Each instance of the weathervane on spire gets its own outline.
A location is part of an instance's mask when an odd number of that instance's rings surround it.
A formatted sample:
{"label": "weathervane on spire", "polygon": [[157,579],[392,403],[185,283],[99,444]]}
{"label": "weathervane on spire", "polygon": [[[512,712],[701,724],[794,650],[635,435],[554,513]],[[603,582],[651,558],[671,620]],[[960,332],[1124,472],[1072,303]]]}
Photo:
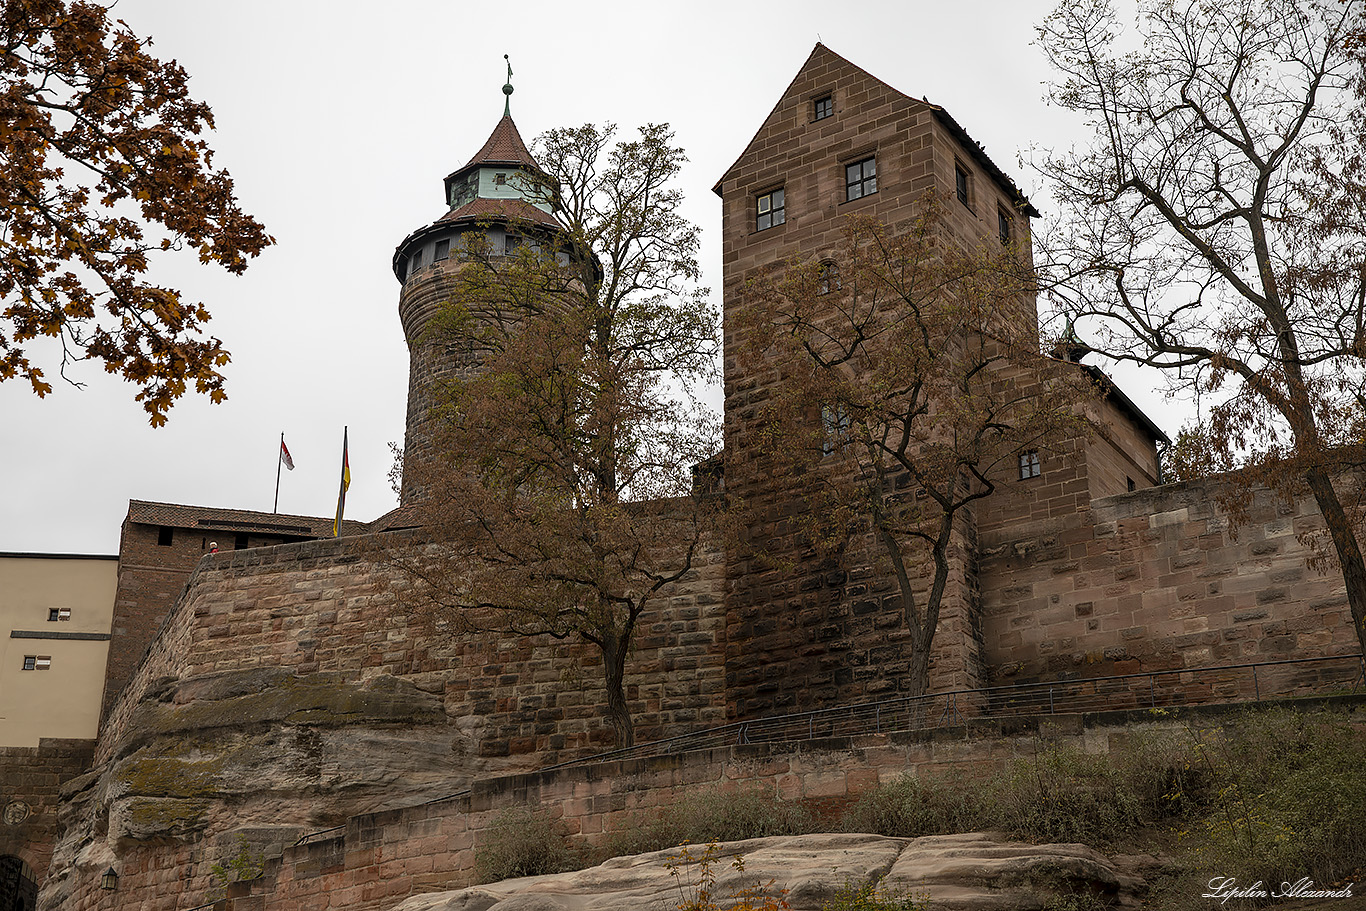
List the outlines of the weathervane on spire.
{"label": "weathervane on spire", "polygon": [[514,88],[511,83],[513,72],[510,65],[509,55],[505,54],[505,61],[507,61],[507,81],[503,87],[503,92],[505,95],[505,106],[504,117],[510,117],[510,98],[514,90]]}

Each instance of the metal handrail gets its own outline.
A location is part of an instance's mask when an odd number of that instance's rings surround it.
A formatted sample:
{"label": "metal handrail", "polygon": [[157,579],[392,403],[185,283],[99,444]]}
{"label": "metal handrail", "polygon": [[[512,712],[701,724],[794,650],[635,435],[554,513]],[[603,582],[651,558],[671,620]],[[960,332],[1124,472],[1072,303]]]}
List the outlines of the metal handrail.
{"label": "metal handrail", "polygon": [[346,830],[346,824],[341,824],[330,828],[309,833],[302,835],[294,844],[295,847],[317,840],[321,840],[330,833]]}

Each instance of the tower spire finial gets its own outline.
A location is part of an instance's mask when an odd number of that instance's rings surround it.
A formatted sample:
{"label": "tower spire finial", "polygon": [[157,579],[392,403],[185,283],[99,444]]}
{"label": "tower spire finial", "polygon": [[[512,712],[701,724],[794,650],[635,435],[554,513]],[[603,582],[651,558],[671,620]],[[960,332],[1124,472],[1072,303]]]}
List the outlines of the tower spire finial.
{"label": "tower spire finial", "polygon": [[514,90],[514,88],[511,83],[513,72],[510,65],[509,55],[505,54],[505,61],[507,61],[507,81],[503,87],[503,92],[505,95],[505,106],[504,117],[510,117],[510,98]]}

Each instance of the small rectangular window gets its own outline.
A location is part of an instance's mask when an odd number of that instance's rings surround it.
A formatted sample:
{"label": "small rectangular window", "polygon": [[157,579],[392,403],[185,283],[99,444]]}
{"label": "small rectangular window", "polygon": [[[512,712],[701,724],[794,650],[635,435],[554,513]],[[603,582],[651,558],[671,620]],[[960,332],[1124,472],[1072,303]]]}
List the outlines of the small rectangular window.
{"label": "small rectangular window", "polygon": [[998,209],[998,226],[1000,242],[1004,245],[1009,245],[1011,238],[1011,220],[1009,215],[1002,209]]}
{"label": "small rectangular window", "polygon": [[35,670],[37,658],[36,656],[24,656],[23,663],[23,670],[28,671]]}
{"label": "small rectangular window", "polygon": [[507,185],[507,177],[506,173],[496,173],[494,180],[495,185],[502,186]]}
{"label": "small rectangular window", "polygon": [[1038,451],[1028,451],[1020,454],[1019,459],[1019,479],[1024,480],[1039,477],[1041,473],[1039,455]]}
{"label": "small rectangular window", "polygon": [[158,530],[158,538],[157,542],[158,546],[172,546],[174,531],[172,527],[161,526]]}
{"label": "small rectangular window", "polygon": [[418,248],[411,256],[409,266],[409,275],[416,273],[422,267],[422,250]]}
{"label": "small rectangular window", "polygon": [[36,656],[36,670],[46,670],[50,669],[51,660],[51,656]]}
{"label": "small rectangular window", "polygon": [[235,534],[234,550],[241,550],[249,548],[249,534]]}
{"label": "small rectangular window", "polygon": [[1136,489],[1136,484],[1134,480],[1130,477],[1126,476],[1127,490],[1129,492],[1134,492]]}
{"label": "small rectangular window", "polygon": [[956,195],[959,202],[966,206],[970,205],[969,200],[969,179],[967,171],[960,165],[955,164],[955,173]]}
{"label": "small rectangular window", "polygon": [[59,610],[55,608],[50,608],[48,614],[48,622],[54,622],[58,621],[59,617]]}
{"label": "small rectangular window", "polygon": [[824,295],[842,289],[841,280],[837,263],[827,261],[820,264],[818,279],[818,293]]}
{"label": "small rectangular window", "polygon": [[69,621],[71,614],[70,608],[50,608],[48,614],[48,622],[65,621]]}
{"label": "small rectangular window", "polygon": [[504,234],[504,255],[512,255],[521,246],[523,239],[519,236],[511,234]]}
{"label": "small rectangular window", "polygon": [[833,105],[832,96],[827,95],[814,101],[813,112],[813,120],[818,121],[833,115]]}
{"label": "small rectangular window", "polygon": [[850,413],[840,404],[822,406],[821,417],[825,437],[822,447],[824,455],[829,455],[842,445],[849,440],[852,423]]}
{"label": "small rectangular window", "polygon": [[761,231],[785,223],[785,209],[784,190],[780,188],[757,197],[756,206],[756,231]]}
{"label": "small rectangular window", "polygon": [[877,189],[876,167],[875,158],[871,157],[846,166],[846,201],[852,201],[876,193]]}
{"label": "small rectangular window", "polygon": [[436,242],[434,252],[434,261],[442,261],[448,259],[449,255],[450,239],[443,239]]}

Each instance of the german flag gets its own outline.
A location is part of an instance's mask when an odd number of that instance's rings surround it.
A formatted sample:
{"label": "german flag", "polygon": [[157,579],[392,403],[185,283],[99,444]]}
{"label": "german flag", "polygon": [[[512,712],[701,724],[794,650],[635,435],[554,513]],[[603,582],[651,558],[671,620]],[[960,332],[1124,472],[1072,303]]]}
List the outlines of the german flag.
{"label": "german flag", "polygon": [[343,449],[342,458],[340,488],[335,520],[334,521],[334,538],[339,536],[343,520],[345,500],[351,477],[349,468],[347,428],[344,428]]}

